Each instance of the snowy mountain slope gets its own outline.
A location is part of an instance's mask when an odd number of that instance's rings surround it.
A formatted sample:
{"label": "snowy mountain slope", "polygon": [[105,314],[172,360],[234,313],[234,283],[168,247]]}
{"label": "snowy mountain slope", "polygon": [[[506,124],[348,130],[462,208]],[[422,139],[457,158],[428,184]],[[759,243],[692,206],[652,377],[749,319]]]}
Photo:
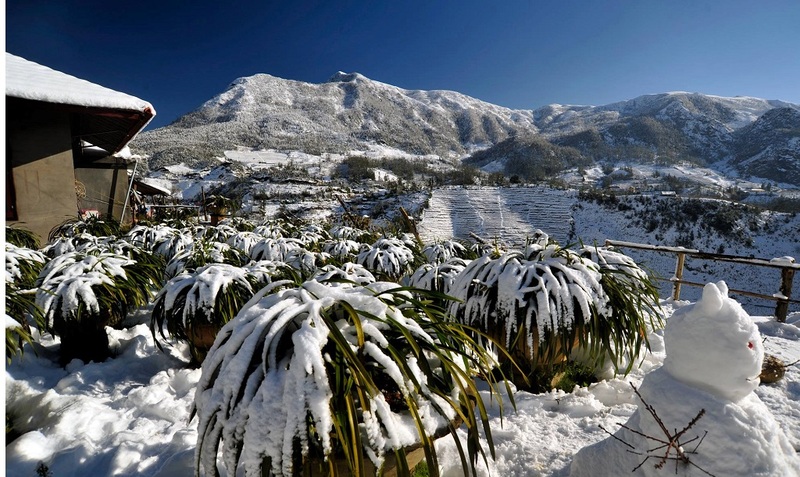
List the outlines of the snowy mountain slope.
{"label": "snowy mountain slope", "polygon": [[[168,126],[140,134],[131,146],[133,151],[149,157],[150,169],[180,163],[210,165],[214,158],[241,147],[257,150],[273,149],[302,151],[310,154],[339,153],[380,144],[418,155],[434,154],[455,160],[479,149],[483,164],[496,163],[510,156],[506,142],[501,152],[490,148],[515,137],[538,136],[556,145],[576,148],[586,161],[691,161],[723,168],[729,165],[743,175],[755,174],[771,180],[777,171],[800,169],[794,138],[799,137],[792,121],[800,105],[749,97],[725,97],[683,92],[652,94],[602,106],[580,106],[550,105],[534,110],[514,110],[495,105],[452,91],[408,90],[366,78],[359,73],[337,73],[327,82],[317,84],[288,80],[264,74],[236,79],[226,90]],[[764,119],[772,128],[748,127],[774,108],[785,112]],[[765,139],[768,131],[777,129],[786,132],[778,145]],[[523,140],[518,156],[536,155]],[[800,179],[792,173],[788,182],[797,184]],[[742,164],[748,158],[758,165]]]}
{"label": "snowy mountain slope", "polygon": [[206,160],[238,146],[265,149],[301,150],[309,153],[342,152],[369,144],[384,144],[413,153],[461,156],[470,148],[483,144],[492,144],[519,132],[535,130],[530,111],[516,111],[487,103],[452,91],[410,91],[372,80],[356,73],[347,74],[339,72],[326,83],[315,84],[286,80],[263,74],[238,79],[225,91],[169,126],[142,134],[134,147],[152,156],[151,167],[172,164],[187,154]]}

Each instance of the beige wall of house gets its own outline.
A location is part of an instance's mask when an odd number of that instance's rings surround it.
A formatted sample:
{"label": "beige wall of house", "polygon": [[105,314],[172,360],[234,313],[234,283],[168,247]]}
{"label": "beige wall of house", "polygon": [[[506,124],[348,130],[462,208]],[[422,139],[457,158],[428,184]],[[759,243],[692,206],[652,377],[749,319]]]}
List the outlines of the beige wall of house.
{"label": "beige wall of house", "polygon": [[43,114],[44,107],[29,103],[21,105],[18,101],[7,101],[7,118],[14,117],[14,121],[7,121],[7,165],[12,167],[13,186],[18,221],[7,220],[8,225],[17,224],[39,235],[43,245],[51,229],[63,221],[77,215],[77,204],[71,135],[68,114],[53,112],[51,107]]}

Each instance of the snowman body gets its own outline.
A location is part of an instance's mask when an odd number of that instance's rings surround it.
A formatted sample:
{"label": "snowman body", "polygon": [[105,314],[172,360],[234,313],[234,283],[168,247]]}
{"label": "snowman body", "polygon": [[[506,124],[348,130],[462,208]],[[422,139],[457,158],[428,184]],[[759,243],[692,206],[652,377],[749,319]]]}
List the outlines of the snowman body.
{"label": "snowman body", "polygon": [[732,477],[739,476],[800,476],[800,459],[769,410],[753,391],[758,386],[763,356],[763,348],[757,326],[737,302],[727,296],[727,286],[721,282],[707,284],[698,303],[678,309],[668,321],[664,333],[666,356],[663,366],[645,376],[638,390],[640,397],[638,409],[614,435],[617,439],[609,438],[580,450],[573,460],[569,476],[628,475],[660,476],[671,475],[694,476],[709,475]]}

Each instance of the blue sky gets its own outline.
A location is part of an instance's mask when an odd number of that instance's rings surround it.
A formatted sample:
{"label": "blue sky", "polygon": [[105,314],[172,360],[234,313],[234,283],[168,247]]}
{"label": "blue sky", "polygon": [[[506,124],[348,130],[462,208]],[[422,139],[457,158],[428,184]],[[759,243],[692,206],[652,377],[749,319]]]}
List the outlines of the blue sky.
{"label": "blue sky", "polygon": [[492,103],[516,109],[533,109],[552,103],[601,105],[646,94],[680,90],[725,96],[745,95],[800,103],[800,0],[754,0],[506,1],[341,1],[149,1],[129,2],[10,0],[6,1],[6,51],[66,73],[145,99],[153,104],[159,114],[148,128],[164,126],[222,92],[235,78],[262,73],[299,81],[324,82],[338,71],[357,72],[375,80],[410,89],[441,89],[454,90]]}

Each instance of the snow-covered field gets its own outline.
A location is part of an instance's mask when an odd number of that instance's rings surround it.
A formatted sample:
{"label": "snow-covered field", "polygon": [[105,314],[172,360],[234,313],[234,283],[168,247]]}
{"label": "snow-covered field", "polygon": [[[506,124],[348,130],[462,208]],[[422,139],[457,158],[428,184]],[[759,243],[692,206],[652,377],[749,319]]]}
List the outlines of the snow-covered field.
{"label": "snow-covered field", "polygon": [[[189,411],[201,370],[188,368],[188,350],[181,346],[167,347],[165,352],[157,350],[147,324],[148,311],[138,313],[139,324],[124,330],[109,330],[118,356],[101,363],[72,362],[64,369],[57,364],[58,340],[45,336],[35,351],[27,347],[24,357],[6,367],[6,412],[20,436],[6,447],[6,476],[34,476],[41,462],[57,477],[112,476],[183,476],[192,474],[197,422],[189,420]],[[653,350],[630,375],[617,377],[569,392],[557,391],[541,394],[515,392],[516,413],[507,405],[504,417],[498,414],[496,405],[491,405],[491,422],[497,457],[479,472],[483,476],[567,476],[572,458],[579,449],[609,437],[599,426],[614,431],[638,409],[631,384],[639,386],[645,376],[661,366],[665,356],[661,331],[651,337]],[[784,379],[774,384],[758,386],[755,393],[771,412],[795,449],[800,449],[800,368],[796,365],[788,368]],[[753,318],[763,336],[765,349],[788,363],[800,359],[800,314],[794,314],[782,325],[767,317]],[[462,475],[454,443],[445,437],[438,444],[442,475],[452,477]],[[707,440],[725,441],[736,437],[708,435]],[[683,306],[688,302],[665,303],[665,310]],[[696,359],[703,359],[702,351],[697,351]],[[726,460],[723,453],[712,458]],[[702,420],[695,427],[704,430]],[[705,475],[691,472],[684,475]]]}

